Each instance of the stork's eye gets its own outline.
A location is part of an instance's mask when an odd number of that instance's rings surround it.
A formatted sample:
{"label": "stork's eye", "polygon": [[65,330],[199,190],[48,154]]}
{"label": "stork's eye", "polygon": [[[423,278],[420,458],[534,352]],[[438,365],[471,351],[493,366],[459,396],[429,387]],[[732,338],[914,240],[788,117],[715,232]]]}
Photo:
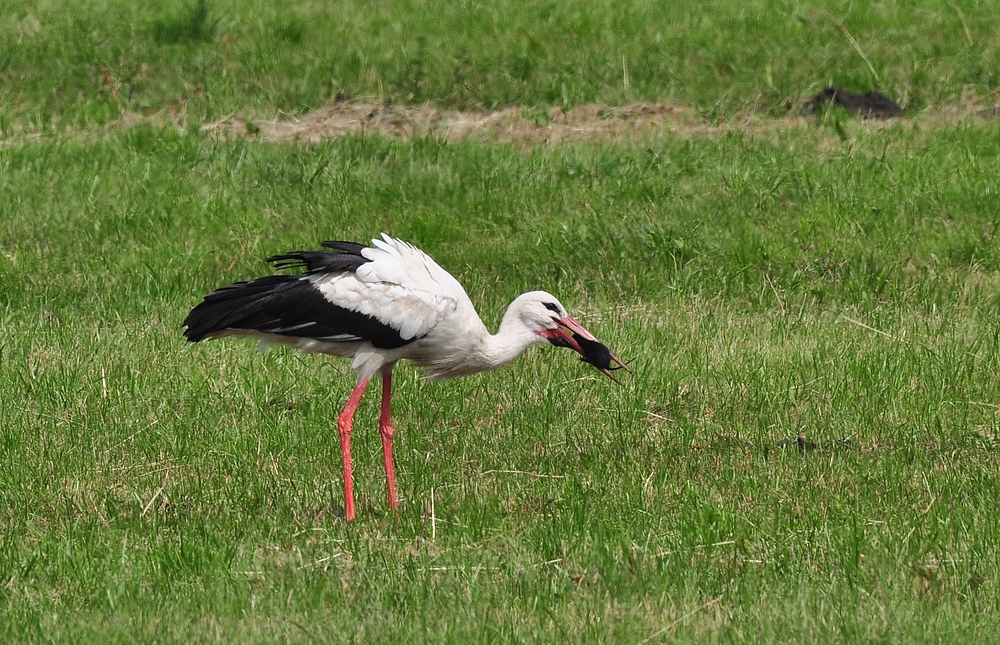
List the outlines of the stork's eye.
{"label": "stork's eye", "polygon": [[543,303],[545,308],[553,312],[554,313],[559,314],[560,312],[559,308],[556,304],[549,302],[545,303]]}

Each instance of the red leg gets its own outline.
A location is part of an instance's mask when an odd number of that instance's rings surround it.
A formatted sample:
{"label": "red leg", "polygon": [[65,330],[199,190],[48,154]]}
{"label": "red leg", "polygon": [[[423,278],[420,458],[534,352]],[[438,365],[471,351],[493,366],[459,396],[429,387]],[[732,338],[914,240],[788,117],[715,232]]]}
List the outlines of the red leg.
{"label": "red leg", "polygon": [[392,441],[394,433],[390,415],[391,393],[391,376],[392,366],[381,372],[383,389],[382,393],[381,410],[379,426],[382,440],[384,463],[388,488],[388,504],[391,509],[398,510],[392,454]]}
{"label": "red leg", "polygon": [[356,518],[354,503],[350,445],[350,439],[353,423],[353,417],[370,379],[364,379],[359,381],[353,391],[338,420],[338,427],[341,443],[343,463],[343,470],[345,501],[345,519],[349,522]]}

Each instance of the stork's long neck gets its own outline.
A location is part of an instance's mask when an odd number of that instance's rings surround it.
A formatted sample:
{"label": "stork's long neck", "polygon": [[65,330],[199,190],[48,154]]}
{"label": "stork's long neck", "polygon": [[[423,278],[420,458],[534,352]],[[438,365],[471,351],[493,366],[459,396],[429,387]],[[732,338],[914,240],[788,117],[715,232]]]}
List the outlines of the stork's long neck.
{"label": "stork's long neck", "polygon": [[496,334],[487,336],[483,343],[483,355],[488,364],[482,369],[493,369],[503,366],[517,358],[529,347],[533,344],[544,341],[542,337],[530,330],[508,310],[503,319]]}
{"label": "stork's long neck", "polygon": [[477,319],[476,330],[464,329],[460,339],[456,343],[456,352],[418,362],[426,368],[431,378],[450,378],[499,368],[514,360],[533,344],[545,340],[530,330],[508,309],[496,334],[490,334],[486,327]]}

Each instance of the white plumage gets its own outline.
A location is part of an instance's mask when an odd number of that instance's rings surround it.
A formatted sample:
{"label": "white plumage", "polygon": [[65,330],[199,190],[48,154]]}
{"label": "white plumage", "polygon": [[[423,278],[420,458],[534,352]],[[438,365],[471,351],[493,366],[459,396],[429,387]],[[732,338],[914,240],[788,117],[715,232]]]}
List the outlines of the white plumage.
{"label": "white plumage", "polygon": [[495,335],[490,335],[461,284],[420,249],[384,234],[369,246],[346,242],[324,242],[325,251],[295,251],[266,259],[280,268],[301,267],[308,271],[303,275],[273,275],[225,286],[211,293],[185,318],[186,336],[191,341],[237,335],[293,346],[306,353],[323,353],[352,358],[358,381],[338,421],[344,462],[345,510],[348,522],[355,517],[351,470],[350,443],[353,415],[370,380],[378,373],[384,383],[380,424],[390,507],[397,508],[391,449],[393,429],[389,412],[392,368],[400,359],[410,359],[432,378],[448,378],[500,367],[514,359],[532,344],[544,342],[573,349],[613,380],[610,370],[626,365],[569,315],[555,297],[543,291],[526,292],[514,300],[508,308]]}

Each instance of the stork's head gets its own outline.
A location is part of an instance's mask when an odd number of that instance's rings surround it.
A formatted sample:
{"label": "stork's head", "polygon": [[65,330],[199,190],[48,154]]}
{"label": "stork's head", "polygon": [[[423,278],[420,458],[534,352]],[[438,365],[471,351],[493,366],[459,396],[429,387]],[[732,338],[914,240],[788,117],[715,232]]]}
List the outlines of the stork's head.
{"label": "stork's head", "polygon": [[610,371],[623,368],[630,371],[624,362],[620,359],[578,322],[569,315],[561,303],[552,295],[543,291],[535,291],[523,294],[513,302],[509,312],[518,316],[522,324],[543,339],[556,346],[571,348],[580,354],[582,360],[593,365],[611,379],[618,381]]}

